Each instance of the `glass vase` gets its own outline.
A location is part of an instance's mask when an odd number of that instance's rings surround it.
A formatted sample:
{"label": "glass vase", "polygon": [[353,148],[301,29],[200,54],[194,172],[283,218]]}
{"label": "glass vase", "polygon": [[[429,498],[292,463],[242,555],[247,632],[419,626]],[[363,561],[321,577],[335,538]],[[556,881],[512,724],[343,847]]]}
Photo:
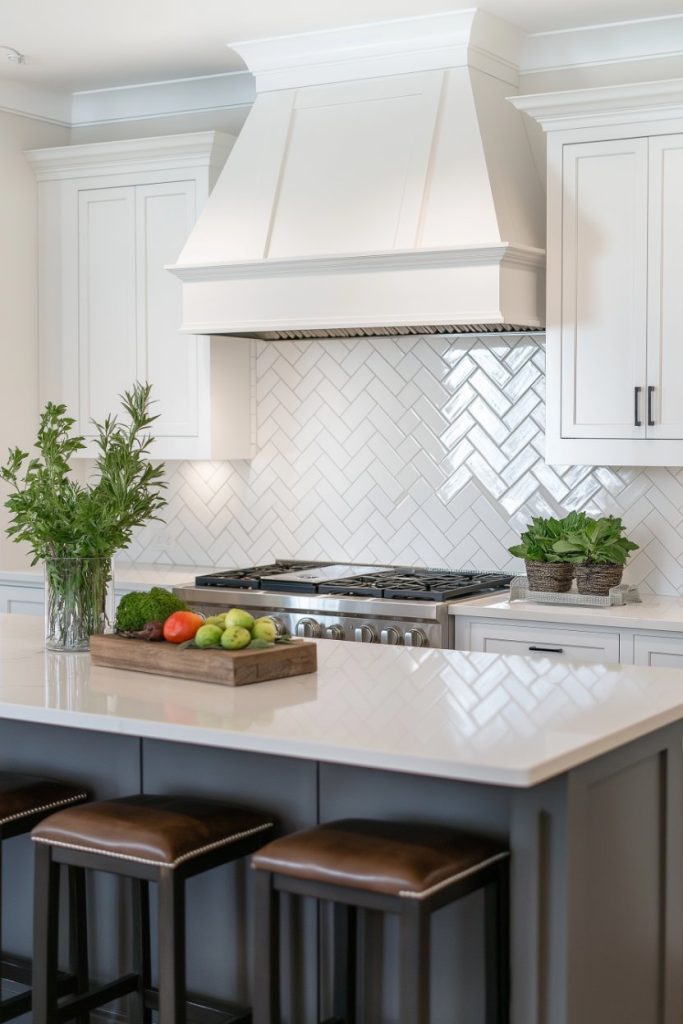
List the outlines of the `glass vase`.
{"label": "glass vase", "polygon": [[114,598],[112,560],[106,557],[57,557],[45,559],[45,624],[46,646],[49,650],[67,652],[88,651],[90,635],[104,633],[108,625],[113,622]]}

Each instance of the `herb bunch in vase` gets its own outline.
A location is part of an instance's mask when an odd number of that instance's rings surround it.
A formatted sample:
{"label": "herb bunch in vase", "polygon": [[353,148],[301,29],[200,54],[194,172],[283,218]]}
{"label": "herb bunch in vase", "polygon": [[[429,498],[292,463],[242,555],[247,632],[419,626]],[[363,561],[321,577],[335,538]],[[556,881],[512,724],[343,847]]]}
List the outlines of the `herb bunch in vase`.
{"label": "herb bunch in vase", "polygon": [[11,513],[7,533],[15,541],[29,544],[34,565],[41,560],[45,564],[46,646],[53,651],[87,651],[89,635],[104,632],[108,622],[107,595],[113,596],[112,560],[115,553],[129,546],[134,528],[156,518],[165,504],[164,464],[153,465],[148,456],[153,439],[150,429],[156,417],[150,414],[151,385],[138,383],[120,397],[127,421],[123,422],[111,414],[102,423],[94,422],[98,452],[95,463],[96,479],[83,485],[72,477],[72,457],[87,446],[83,436],[71,433],[76,422],[66,414],[66,406],[48,403],[40,417],[35,457],[17,448],[11,449],[0,476],[11,488],[5,504]]}

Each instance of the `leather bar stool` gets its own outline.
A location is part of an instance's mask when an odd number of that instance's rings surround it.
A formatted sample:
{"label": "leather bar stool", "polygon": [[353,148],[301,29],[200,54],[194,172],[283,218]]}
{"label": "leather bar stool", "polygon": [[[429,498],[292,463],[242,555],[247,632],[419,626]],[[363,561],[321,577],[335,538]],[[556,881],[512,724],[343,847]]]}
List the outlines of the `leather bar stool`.
{"label": "leather bar stool", "polygon": [[[0,775],[0,951],[2,947],[2,849],[5,840],[30,832],[35,825],[57,809],[87,801],[88,795],[84,788],[55,780],[25,774],[2,771]],[[80,902],[84,899],[84,892],[73,872],[69,877],[71,905],[70,922],[72,926],[70,956],[73,970],[77,973],[88,967],[85,963],[76,964],[81,946],[77,928]],[[31,960],[2,953],[0,961],[0,979],[26,986],[31,984]],[[0,1023],[10,1021],[30,1011],[32,991],[28,990],[0,1001]],[[73,990],[79,982],[74,974],[57,976],[56,984],[62,994]]]}
{"label": "leather bar stool", "polygon": [[[257,851],[274,825],[270,818],[259,812],[204,798],[142,795],[81,805],[49,816],[34,829],[35,857],[34,976],[33,1024],[48,1024],[80,1017],[113,1000],[135,992],[134,1021],[151,1023],[151,1010],[158,1008],[162,1024],[185,1024],[188,1005],[194,1005],[204,1019],[224,1022],[250,1021],[250,1011],[231,1005],[217,1007],[187,1003],[185,984],[185,881],[189,878]],[[82,876],[87,869],[116,874],[133,880],[135,972],[59,1001],[57,989],[57,955],[59,871],[63,864]],[[151,988],[149,909],[149,881],[158,883],[159,990]]]}
{"label": "leather bar stool", "polygon": [[486,1024],[507,1024],[509,1017],[509,855],[504,846],[490,839],[441,827],[362,820],[342,820],[280,838],[266,845],[251,859],[255,874],[255,927],[256,967],[253,1024],[280,1024],[279,973],[279,894],[283,892],[334,903],[334,943],[333,1022],[355,1023],[356,940],[356,909],[367,909],[399,915],[399,1024],[425,1024],[429,1023],[430,914],[480,888],[485,891],[485,948]]}

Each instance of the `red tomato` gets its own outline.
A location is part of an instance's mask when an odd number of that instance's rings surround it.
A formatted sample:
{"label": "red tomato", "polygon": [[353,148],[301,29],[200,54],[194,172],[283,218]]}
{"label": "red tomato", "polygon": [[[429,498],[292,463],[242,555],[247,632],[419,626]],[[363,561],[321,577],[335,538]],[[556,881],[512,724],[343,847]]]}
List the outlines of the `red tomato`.
{"label": "red tomato", "polygon": [[185,611],[179,611],[172,614],[165,620],[163,628],[163,635],[165,640],[172,643],[179,644],[193,639],[197,631],[204,622],[204,619],[199,615],[193,612]]}

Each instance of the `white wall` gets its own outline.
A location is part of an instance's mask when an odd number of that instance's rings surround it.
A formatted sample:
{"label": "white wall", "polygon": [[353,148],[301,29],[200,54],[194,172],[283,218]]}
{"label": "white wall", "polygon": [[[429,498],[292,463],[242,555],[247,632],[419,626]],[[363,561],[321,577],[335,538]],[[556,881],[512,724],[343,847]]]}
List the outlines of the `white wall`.
{"label": "white wall", "polygon": [[[68,143],[68,129],[0,110],[0,343],[2,347],[2,372],[0,376],[0,457],[4,460],[8,446],[29,447],[34,439],[38,415],[37,374],[37,189],[33,173],[23,155],[27,149]],[[25,551],[5,537],[7,514],[4,508],[0,509],[0,566],[5,569],[22,568],[27,564]],[[0,499],[4,502],[7,490],[2,485]]]}

